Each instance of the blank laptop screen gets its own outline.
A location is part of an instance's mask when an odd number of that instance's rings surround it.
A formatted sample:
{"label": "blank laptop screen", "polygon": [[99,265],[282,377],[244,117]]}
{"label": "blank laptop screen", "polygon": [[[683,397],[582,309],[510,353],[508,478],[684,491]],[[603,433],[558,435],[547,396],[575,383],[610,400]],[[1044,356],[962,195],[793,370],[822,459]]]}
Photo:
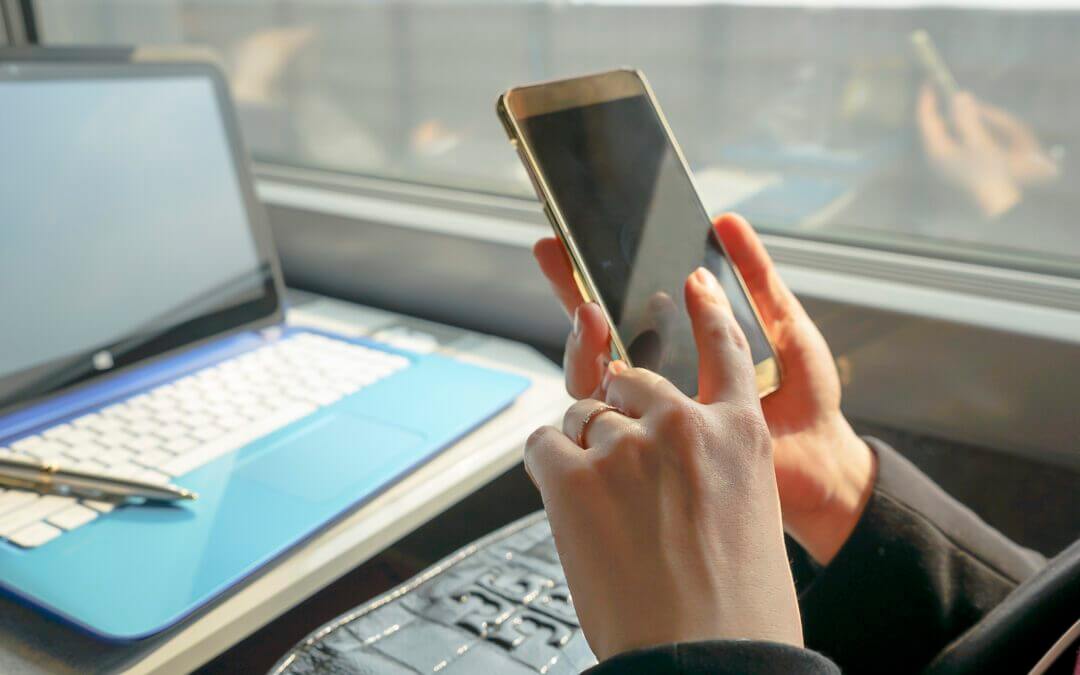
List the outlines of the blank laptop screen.
{"label": "blank laptop screen", "polygon": [[203,336],[192,329],[201,317],[216,316],[210,330],[228,328],[227,310],[265,295],[271,274],[258,249],[213,79],[207,77],[169,77],[0,80],[0,221],[0,312],[5,328],[0,358],[0,407],[107,370],[128,354],[148,356],[147,346],[178,330],[189,333],[166,341],[170,347]]}

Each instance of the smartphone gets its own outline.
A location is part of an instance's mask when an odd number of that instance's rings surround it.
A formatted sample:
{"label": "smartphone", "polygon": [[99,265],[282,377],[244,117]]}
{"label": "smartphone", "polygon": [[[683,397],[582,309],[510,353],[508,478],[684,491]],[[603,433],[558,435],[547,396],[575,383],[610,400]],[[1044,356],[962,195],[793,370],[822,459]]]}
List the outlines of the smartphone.
{"label": "smartphone", "polygon": [[682,292],[688,275],[700,265],[709,268],[722,284],[753,354],[759,393],[764,396],[780,387],[781,367],[742,279],[727,256],[697,192],[687,164],[644,76],[635,70],[618,70],[589,76],[513,88],[498,98],[497,112],[532,181],[547,216],[569,254],[581,296],[600,305],[611,328],[612,357],[661,374],[690,396],[697,395],[698,356]]}
{"label": "smartphone", "polygon": [[944,61],[929,34],[926,30],[919,29],[911,33],[909,37],[915,57],[934,85],[939,96],[946,105],[950,104],[960,89],[954,76]]}

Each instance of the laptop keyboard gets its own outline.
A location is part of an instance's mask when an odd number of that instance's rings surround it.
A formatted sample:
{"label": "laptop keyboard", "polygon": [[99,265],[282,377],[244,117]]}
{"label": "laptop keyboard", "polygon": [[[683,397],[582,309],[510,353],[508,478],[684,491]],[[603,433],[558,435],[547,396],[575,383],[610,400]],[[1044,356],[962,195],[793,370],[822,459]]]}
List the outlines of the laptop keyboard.
{"label": "laptop keyboard", "polygon": [[[157,483],[167,483],[408,366],[408,358],[310,333],[300,333],[65,423],[0,448],[0,456],[25,455],[57,463],[60,467],[99,472]],[[113,503],[0,488],[0,537],[26,549],[39,546],[114,509]]]}

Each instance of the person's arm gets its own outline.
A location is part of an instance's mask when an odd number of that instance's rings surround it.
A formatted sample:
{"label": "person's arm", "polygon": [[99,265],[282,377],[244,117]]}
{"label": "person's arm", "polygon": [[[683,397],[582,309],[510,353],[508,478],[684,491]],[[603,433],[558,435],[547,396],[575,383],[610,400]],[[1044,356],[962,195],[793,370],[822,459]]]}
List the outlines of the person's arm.
{"label": "person's arm", "polygon": [[620,654],[586,671],[584,675],[745,675],[751,673],[755,675],[840,675],[840,669],[825,657],[809,650],[772,642],[716,640],[712,641],[666,645]]}
{"label": "person's arm", "polygon": [[885,443],[867,438],[877,457],[877,477],[871,497],[852,533],[836,555],[799,596],[806,645],[832,658],[846,673],[917,673],[944,647],[981,618],[1020,583],[1044,565],[1045,558],[1010,541],[953,498]]}

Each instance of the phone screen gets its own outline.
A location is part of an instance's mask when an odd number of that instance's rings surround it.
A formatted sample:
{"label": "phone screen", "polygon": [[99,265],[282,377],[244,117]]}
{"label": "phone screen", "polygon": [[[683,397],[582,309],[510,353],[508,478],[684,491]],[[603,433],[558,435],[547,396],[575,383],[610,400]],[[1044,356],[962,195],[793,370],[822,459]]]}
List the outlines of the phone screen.
{"label": "phone screen", "polygon": [[519,123],[547,185],[633,364],[658,372],[691,396],[697,392],[697,354],[689,319],[684,306],[683,288],[688,275],[699,266],[710,268],[721,282],[750,345],[755,364],[773,356],[770,345],[729,262],[716,241],[710,221],[647,95],[635,96],[526,117]]}

